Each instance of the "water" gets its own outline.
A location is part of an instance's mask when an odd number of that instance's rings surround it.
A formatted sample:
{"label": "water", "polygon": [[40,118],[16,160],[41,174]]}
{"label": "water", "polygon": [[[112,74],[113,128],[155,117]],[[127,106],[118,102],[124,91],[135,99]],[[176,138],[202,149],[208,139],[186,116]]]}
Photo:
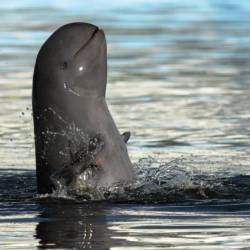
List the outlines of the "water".
{"label": "water", "polygon": [[[216,1],[211,0],[171,1],[149,0],[109,2],[99,1],[10,1],[2,0],[0,7],[1,18],[0,33],[0,160],[0,249],[194,249],[250,249],[250,172],[249,168],[250,156],[250,90],[249,86],[250,74],[250,4],[245,1]],[[65,197],[36,197],[35,166],[31,103],[31,89],[33,68],[37,52],[41,45],[54,30],[65,23],[74,21],[91,22],[105,29],[108,45],[108,80],[107,99],[110,109],[121,132],[129,130],[133,133],[127,147],[139,177],[136,184],[125,188],[118,186],[106,191],[107,202],[86,202]]]}

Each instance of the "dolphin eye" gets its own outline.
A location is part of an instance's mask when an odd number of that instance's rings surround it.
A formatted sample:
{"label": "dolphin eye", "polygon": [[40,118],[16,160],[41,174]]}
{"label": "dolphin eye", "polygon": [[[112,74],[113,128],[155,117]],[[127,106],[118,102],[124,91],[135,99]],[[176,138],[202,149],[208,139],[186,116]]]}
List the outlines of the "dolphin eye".
{"label": "dolphin eye", "polygon": [[61,62],[60,68],[63,70],[67,69],[68,65],[68,64],[65,60],[62,64]]}

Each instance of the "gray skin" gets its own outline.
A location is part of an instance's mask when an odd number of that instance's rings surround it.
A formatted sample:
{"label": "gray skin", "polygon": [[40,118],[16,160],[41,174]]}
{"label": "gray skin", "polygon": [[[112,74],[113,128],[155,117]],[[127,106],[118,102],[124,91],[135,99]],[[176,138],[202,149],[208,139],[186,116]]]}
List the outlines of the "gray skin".
{"label": "gray skin", "polygon": [[[126,131],[121,137],[108,109],[105,98],[107,79],[107,47],[104,32],[93,25],[85,23],[72,23],[61,27],[52,34],[40,49],[36,61],[33,79],[33,88],[32,99],[35,140],[37,183],[38,193],[50,193],[56,188],[52,178],[60,174],[60,170],[65,174],[65,167],[71,176],[81,173],[87,167],[94,165],[97,170],[95,187],[104,187],[120,181],[129,181],[133,179],[133,172],[132,165],[127,152],[126,143],[131,135]],[[68,134],[72,131],[72,126],[77,129],[78,133],[83,133],[89,136],[89,142],[102,141],[101,147],[93,149],[92,157],[88,157],[88,152],[92,150],[90,145],[81,146],[81,137],[77,133],[70,138]],[[74,162],[78,162],[82,167],[74,167]],[[79,158],[79,151],[84,157]]]}

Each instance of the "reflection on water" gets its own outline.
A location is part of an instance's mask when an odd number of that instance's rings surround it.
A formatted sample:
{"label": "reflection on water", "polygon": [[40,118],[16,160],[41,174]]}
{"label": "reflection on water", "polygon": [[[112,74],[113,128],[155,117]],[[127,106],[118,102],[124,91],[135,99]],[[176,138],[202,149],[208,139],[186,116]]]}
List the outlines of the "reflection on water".
{"label": "reflection on water", "polygon": [[205,204],[175,206],[155,205],[138,205],[126,204],[122,205],[98,204],[77,204],[61,201],[57,203],[43,203],[35,205],[28,203],[20,203],[2,206],[0,224],[4,230],[0,232],[1,241],[0,244],[5,249],[117,249],[121,250],[126,249],[242,249],[247,249],[250,243],[249,204],[240,205],[235,203]]}
{"label": "reflection on water", "polygon": [[50,248],[52,249],[56,248],[65,249],[109,249],[110,246],[114,244],[110,237],[111,233],[107,226],[105,215],[105,208],[102,204],[88,205],[67,204],[63,201],[64,204],[51,204],[40,207],[44,210],[39,217],[41,221],[37,224],[35,237],[39,240],[39,248],[44,249]]}
{"label": "reflection on water", "polygon": [[[140,0],[136,1],[126,0],[107,2],[103,0],[83,1],[56,0],[52,1],[12,1],[2,0],[0,7],[1,20],[0,33],[0,157],[1,161],[0,204],[0,249],[23,249],[50,248],[65,249],[69,248],[96,249],[146,249],[238,249],[249,248],[249,205],[244,195],[235,203],[234,199],[217,200],[218,204],[202,205],[192,203],[188,206],[152,205],[145,206],[127,205],[92,206],[71,204],[67,206],[63,204],[40,204],[32,199],[35,195],[34,155],[33,132],[31,114],[31,89],[33,68],[37,51],[44,41],[56,28],[68,22],[79,21],[92,22],[104,29],[107,36],[108,48],[108,83],[107,96],[109,106],[121,132],[131,130],[132,136],[128,145],[131,158],[135,163],[142,157],[149,155],[166,163],[176,159],[184,159],[178,163],[179,171],[204,176],[206,185],[213,185],[217,181],[209,176],[229,177],[236,176],[227,183],[239,199],[238,191],[249,190],[248,178],[240,175],[249,175],[250,149],[250,90],[249,86],[250,74],[250,4],[246,1],[218,0],[163,1]],[[202,178],[199,183],[202,187]]]}

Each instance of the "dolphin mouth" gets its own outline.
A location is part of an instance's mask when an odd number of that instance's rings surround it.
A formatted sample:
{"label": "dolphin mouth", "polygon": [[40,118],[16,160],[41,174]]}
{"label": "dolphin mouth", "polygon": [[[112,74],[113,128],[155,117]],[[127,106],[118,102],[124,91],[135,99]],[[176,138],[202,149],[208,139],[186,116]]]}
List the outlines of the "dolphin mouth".
{"label": "dolphin mouth", "polygon": [[[99,54],[99,50],[105,41],[105,36],[103,30],[98,27],[95,27],[89,37],[87,41],[75,52],[71,58],[72,61],[77,61],[81,60],[81,55],[85,55],[83,54],[87,52],[88,48],[92,42],[94,43],[98,42],[98,47],[96,50],[97,55]],[[95,92],[96,91],[84,89],[83,91],[81,87],[77,87],[74,83],[72,83],[65,81],[63,87],[72,94],[76,96],[80,97],[87,94],[92,95],[90,96],[96,95]]]}
{"label": "dolphin mouth", "polygon": [[103,31],[97,27],[96,27],[92,33],[90,37],[85,44],[78,49],[73,56],[73,58],[77,56],[81,51],[85,49],[88,45],[94,38],[97,34],[97,33]]}

